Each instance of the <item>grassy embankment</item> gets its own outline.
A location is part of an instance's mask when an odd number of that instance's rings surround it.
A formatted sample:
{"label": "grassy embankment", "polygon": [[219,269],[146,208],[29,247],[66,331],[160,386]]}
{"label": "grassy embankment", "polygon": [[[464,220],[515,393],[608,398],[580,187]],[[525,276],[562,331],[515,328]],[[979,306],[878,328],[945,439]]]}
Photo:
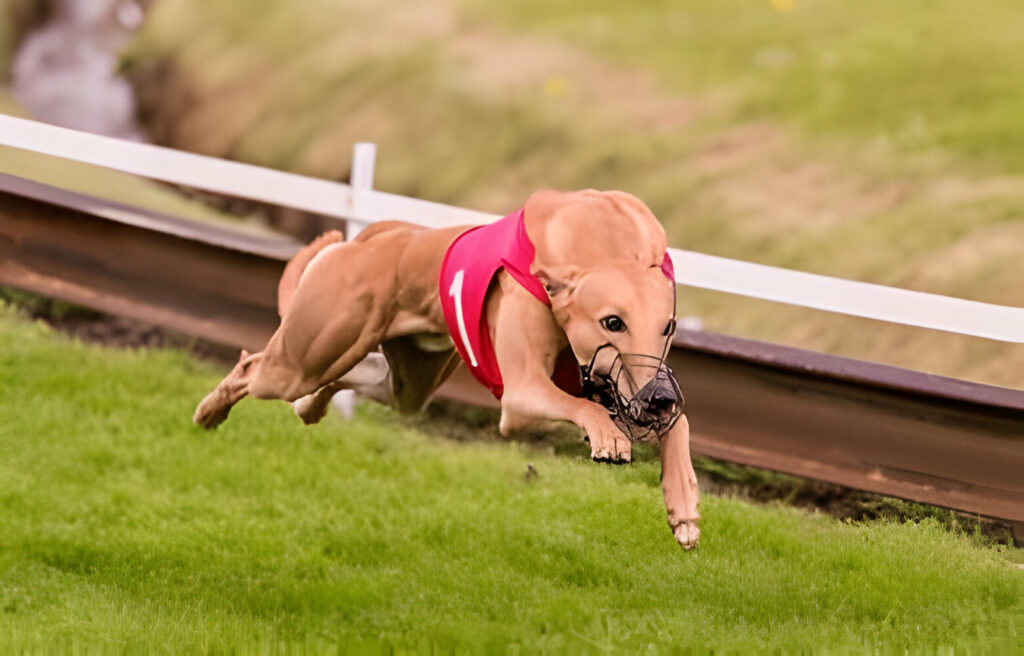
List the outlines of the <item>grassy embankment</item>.
{"label": "grassy embankment", "polygon": [[[3,308],[0,321],[0,643],[138,645],[224,649],[253,641],[379,639],[392,644],[585,649],[680,645],[832,649],[870,646],[1005,648],[1020,642],[1024,619],[1024,575],[998,552],[931,522],[849,524],[783,507],[767,507],[705,495],[702,545],[692,554],[678,549],[664,523],[655,461],[616,469],[514,443],[458,444],[412,430],[379,406],[364,406],[352,424],[331,418],[319,427],[304,429],[284,404],[244,402],[222,428],[207,434],[188,423],[192,408],[219,376],[181,353],[113,351],[69,342]],[[533,463],[540,477],[526,479],[527,463]]]}
{"label": "grassy embankment", "polygon": [[[985,11],[946,1],[925,11],[881,2],[847,3],[693,3],[602,4],[601,16],[579,3],[433,1],[401,4],[383,12],[376,3],[264,2],[255,7],[219,0],[156,3],[147,24],[127,55],[127,69],[139,82],[147,118],[157,140],[184,148],[335,179],[346,177],[352,142],[365,139],[381,144],[376,186],[385,190],[499,212],[515,208],[535,187],[619,187],[635,192],[653,206],[676,246],[776,265],[1012,305],[1024,305],[1024,230],[1023,125],[1017,120],[1024,101],[1019,85],[1024,25],[1010,1],[987,3]],[[1024,352],[1014,347],[684,289],[681,313],[702,316],[711,329],[1012,386],[1024,386]]]}

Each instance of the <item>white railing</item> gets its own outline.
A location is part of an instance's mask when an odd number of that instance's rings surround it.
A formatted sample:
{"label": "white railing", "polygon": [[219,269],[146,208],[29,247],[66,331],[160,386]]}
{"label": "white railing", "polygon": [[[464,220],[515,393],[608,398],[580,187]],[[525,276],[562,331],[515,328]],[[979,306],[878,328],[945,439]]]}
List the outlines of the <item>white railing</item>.
{"label": "white railing", "polygon": [[[0,144],[204,190],[303,210],[350,221],[353,229],[380,221],[398,219],[433,227],[488,223],[499,216],[372,190],[374,148],[369,144],[357,145],[353,162],[353,186],[240,163],[85,133],[0,114]],[[722,258],[685,250],[669,249],[680,284],[850,315],[1008,342],[1024,343],[1024,308],[1010,307],[836,278]]]}

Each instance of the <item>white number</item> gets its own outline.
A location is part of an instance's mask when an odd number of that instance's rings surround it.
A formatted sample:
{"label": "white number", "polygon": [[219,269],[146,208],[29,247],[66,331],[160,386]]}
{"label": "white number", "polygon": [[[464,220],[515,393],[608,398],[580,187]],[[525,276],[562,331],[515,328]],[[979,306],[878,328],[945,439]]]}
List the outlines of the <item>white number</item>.
{"label": "white number", "polygon": [[454,276],[449,291],[449,296],[455,300],[456,317],[461,340],[469,357],[472,366],[477,368],[478,364],[475,355],[470,344],[463,314],[462,299],[462,292],[464,276],[464,270],[458,270]]}

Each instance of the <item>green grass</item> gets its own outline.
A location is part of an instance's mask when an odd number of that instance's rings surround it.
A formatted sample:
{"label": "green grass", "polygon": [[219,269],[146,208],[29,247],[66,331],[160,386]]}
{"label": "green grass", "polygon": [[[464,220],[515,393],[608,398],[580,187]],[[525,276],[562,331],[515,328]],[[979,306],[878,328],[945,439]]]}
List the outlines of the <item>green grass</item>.
{"label": "green grass", "polygon": [[[177,352],[122,352],[70,343],[4,309],[0,317],[0,640],[11,645],[133,645],[172,651],[204,651],[294,641],[327,649],[337,640],[422,648],[432,645],[502,651],[517,644],[527,651],[662,650],[683,645],[733,649],[829,650],[969,648],[975,650],[1020,648],[1024,624],[1024,572],[1011,568],[1001,552],[931,522],[851,525],[784,507],[768,507],[704,495],[701,546],[692,554],[677,548],[664,522],[656,462],[613,468],[515,443],[455,443],[416,431],[379,406],[365,405],[351,424],[332,419],[315,428],[303,428],[284,403],[246,401],[217,432],[205,433],[188,423],[194,404],[218,380],[218,372]],[[523,477],[529,462],[541,475],[530,483]]]}
{"label": "green grass", "polygon": [[[981,8],[943,1],[927,8],[884,2],[796,2],[791,12],[773,9],[771,3],[707,2],[594,3],[445,0],[394,5],[384,12],[373,3],[305,0],[261,4],[259,11],[228,0],[158,1],[125,57],[125,68],[144,91],[144,108],[160,141],[178,147],[334,179],[347,178],[353,142],[367,139],[380,145],[375,185],[382,190],[496,212],[511,211],[537,188],[622,188],[645,199],[665,225],[672,245],[712,254],[1001,304],[1024,306],[1024,269],[1018,262],[1024,235],[1024,138],[1021,46],[1024,23],[1010,0],[991,0]],[[1024,350],[1017,347],[684,289],[679,297],[681,314],[703,317],[707,329],[1024,389]]]}
{"label": "green grass", "polygon": [[531,30],[583,45],[596,53],[657,73],[670,87],[684,93],[720,91],[735,99],[735,108],[745,120],[784,120],[807,130],[848,139],[887,139],[903,151],[949,150],[964,158],[983,160],[1019,171],[1024,170],[1024,125],[1016,118],[1024,112],[1024,89],[1016,82],[1024,73],[1024,61],[1012,55],[1024,45],[1024,20],[1013,0],[989,0],[968,5],[951,0],[930,3],[927,7],[873,0],[858,3],[799,0],[648,2],[641,6],[604,0],[599,2],[520,0],[485,2],[467,0],[462,3],[476,13],[499,18],[519,30]]}

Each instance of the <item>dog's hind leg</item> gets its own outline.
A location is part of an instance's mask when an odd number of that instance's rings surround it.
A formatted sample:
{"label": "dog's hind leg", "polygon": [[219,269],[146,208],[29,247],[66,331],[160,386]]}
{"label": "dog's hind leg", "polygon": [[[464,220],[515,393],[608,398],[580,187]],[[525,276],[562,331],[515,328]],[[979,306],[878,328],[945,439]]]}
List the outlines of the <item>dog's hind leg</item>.
{"label": "dog's hind leg", "polygon": [[372,353],[340,379],[324,385],[314,392],[291,402],[296,415],[307,425],[317,423],[325,416],[331,400],[341,390],[354,390],[361,396],[368,397],[385,404],[391,399],[391,388],[388,376],[388,364],[383,355],[376,353]]}
{"label": "dog's hind leg", "polygon": [[301,275],[298,285],[286,306],[281,324],[261,353],[242,359],[236,367],[200,405],[194,418],[198,425],[214,427],[226,418],[231,406],[246,396],[263,399],[278,399],[292,402],[325,388],[322,394],[310,400],[301,413],[312,419],[335,390],[332,384],[348,374],[382,342],[401,304],[396,301],[397,276],[381,264],[396,261],[410,235],[397,229],[389,233],[377,234],[373,239],[333,245],[319,252]]}
{"label": "dog's hind leg", "polygon": [[391,401],[394,408],[402,413],[413,413],[422,410],[438,387],[447,379],[459,364],[459,359],[446,334],[441,339],[428,335],[408,335],[384,341],[381,349],[388,362],[391,371],[392,397]]}
{"label": "dog's hind leg", "polygon": [[279,329],[264,352],[253,354],[244,351],[237,365],[198,406],[193,417],[194,423],[208,429],[216,427],[226,419],[234,405],[247,396],[264,399],[277,399],[294,402],[308,396],[315,397],[296,410],[306,423],[316,423],[323,415],[312,420],[321,404],[325,405],[338,390],[355,387],[338,379],[364,359],[377,344],[379,336],[372,332],[364,331],[353,344],[334,359],[325,372],[321,369],[310,371],[290,365],[281,353],[279,336],[283,329]]}
{"label": "dog's hind leg", "polygon": [[318,423],[326,415],[331,399],[339,392],[348,388],[336,381],[322,387],[315,392],[302,397],[292,402],[292,408],[296,415],[307,425]]}
{"label": "dog's hind leg", "polygon": [[340,390],[352,390],[362,397],[390,405],[404,414],[421,410],[432,395],[457,367],[459,360],[453,348],[440,350],[433,344],[424,344],[423,335],[413,335],[387,340],[381,345],[383,354],[372,353],[354,369],[340,379],[323,386],[313,393],[300,398],[292,403],[295,413],[307,424],[317,423],[325,416],[331,400]]}
{"label": "dog's hind leg", "polygon": [[216,427],[226,419],[233,405],[238,402],[248,394],[248,383],[254,367],[258,366],[262,357],[262,353],[251,354],[246,351],[242,350],[239,360],[229,374],[200,402],[193,416],[194,423],[208,429]]}
{"label": "dog's hind leg", "polygon": [[308,409],[300,408],[311,420],[336,391],[335,382],[375,383],[386,376],[386,367],[382,356],[375,356],[368,368],[357,367],[380,343],[393,317],[394,277],[377,273],[379,263],[387,257],[394,257],[394,247],[388,248],[387,240],[379,239],[384,244],[371,242],[338,244],[322,252],[309,266],[289,303],[281,325],[269,341],[260,361],[250,374],[247,391],[254,398],[294,401],[323,389],[323,393],[310,400]]}
{"label": "dog's hind leg", "polygon": [[307,425],[318,423],[326,414],[332,398],[339,392],[350,388],[341,383],[336,381],[320,388],[315,392],[302,397],[292,402],[292,408],[296,415]]}

